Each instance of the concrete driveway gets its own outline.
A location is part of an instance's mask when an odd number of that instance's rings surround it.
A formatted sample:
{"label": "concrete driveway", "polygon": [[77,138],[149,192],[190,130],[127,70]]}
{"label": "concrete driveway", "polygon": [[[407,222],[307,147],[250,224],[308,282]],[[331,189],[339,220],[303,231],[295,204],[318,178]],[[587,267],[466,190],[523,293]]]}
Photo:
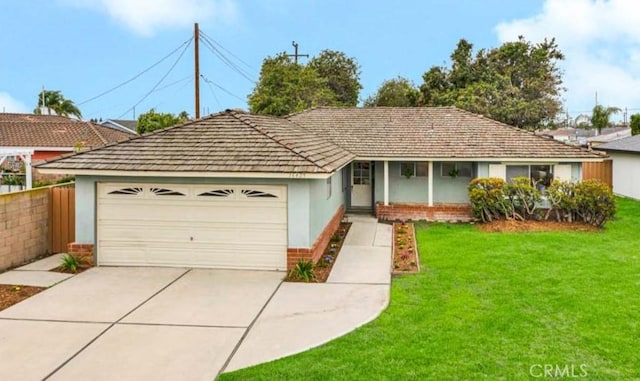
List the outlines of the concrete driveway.
{"label": "concrete driveway", "polygon": [[249,327],[281,284],[284,273],[168,268],[121,268],[99,267],[80,274],[0,313],[0,379],[5,380],[73,380],[80,379],[103,380],[138,380],[143,379],[166,380],[213,380],[223,367]]}

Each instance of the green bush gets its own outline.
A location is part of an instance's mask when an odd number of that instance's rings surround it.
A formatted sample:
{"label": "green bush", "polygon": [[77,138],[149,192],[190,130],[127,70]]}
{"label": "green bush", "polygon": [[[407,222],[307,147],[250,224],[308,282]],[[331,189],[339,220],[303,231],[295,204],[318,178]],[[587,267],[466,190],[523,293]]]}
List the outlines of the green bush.
{"label": "green bush", "polygon": [[78,269],[80,266],[80,262],[78,258],[72,255],[66,254],[61,259],[61,265],[60,267],[64,270],[74,273],[76,273]]}
{"label": "green bush", "polygon": [[471,206],[475,217],[480,219],[484,222],[491,221],[505,216],[506,209],[506,205],[504,197],[503,189],[505,185],[505,181],[499,178],[476,178],[471,181],[468,187]]}
{"label": "green bush", "polygon": [[616,208],[615,199],[612,190],[605,184],[597,180],[592,180],[583,181],[575,185],[575,208],[577,214],[583,222],[599,227],[604,225],[607,220],[611,219],[615,216]]}
{"label": "green bush", "polygon": [[545,198],[549,201],[550,207],[546,213],[540,209],[542,198],[541,194],[527,177],[519,177],[508,183],[496,178],[478,178],[471,181],[468,187],[471,206],[475,216],[485,222],[502,218],[522,220],[536,218],[548,220],[554,213],[557,220],[569,222],[579,221],[599,227],[603,226],[605,222],[613,218],[616,210],[615,199],[611,190],[608,186],[597,180],[587,180],[577,183],[555,181],[546,189]]}
{"label": "green bush", "polygon": [[309,260],[300,259],[294,267],[289,271],[288,278],[291,280],[298,281],[311,282],[315,280],[315,273],[314,269],[315,267],[313,261]]}

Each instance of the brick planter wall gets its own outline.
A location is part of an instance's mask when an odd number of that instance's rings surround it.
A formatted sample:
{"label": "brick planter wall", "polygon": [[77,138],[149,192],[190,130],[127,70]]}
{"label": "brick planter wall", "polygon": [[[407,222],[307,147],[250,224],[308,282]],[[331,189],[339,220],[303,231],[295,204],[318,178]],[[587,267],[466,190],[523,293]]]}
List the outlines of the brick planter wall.
{"label": "brick planter wall", "polygon": [[80,254],[92,254],[94,246],[95,245],[91,244],[73,242],[68,244],[67,249],[67,253],[71,255]]}
{"label": "brick planter wall", "polygon": [[376,206],[376,217],[382,220],[415,220],[459,222],[469,222],[475,219],[472,213],[471,208],[468,204],[437,204],[431,207],[424,204],[412,204],[392,203],[386,206],[379,203]]}
{"label": "brick planter wall", "polygon": [[345,212],[344,206],[341,206],[334,215],[317,238],[311,248],[287,248],[287,270],[291,269],[301,259],[310,260],[315,263],[319,260],[326,246],[333,235],[338,229]]}
{"label": "brick planter wall", "polygon": [[44,187],[35,189],[0,195],[0,271],[16,266],[48,253],[49,215],[49,189]]}

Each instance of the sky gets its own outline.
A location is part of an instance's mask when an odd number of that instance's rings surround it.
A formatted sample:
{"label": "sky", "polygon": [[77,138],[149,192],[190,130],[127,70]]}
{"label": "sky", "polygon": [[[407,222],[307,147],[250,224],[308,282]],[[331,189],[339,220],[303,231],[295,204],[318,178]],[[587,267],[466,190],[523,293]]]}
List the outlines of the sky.
{"label": "sky", "polygon": [[[57,90],[77,104],[86,119],[132,119],[152,108],[162,112],[194,114],[194,60],[193,43],[187,43],[192,36],[194,21],[223,58],[216,54],[207,43],[200,44],[201,108],[203,115],[231,108],[247,109],[247,97],[255,86],[263,59],[281,52],[293,53],[292,41],[299,43],[299,54],[316,55],[324,49],[339,50],[356,59],[361,68],[361,100],[374,93],[384,80],[403,75],[419,86],[424,72],[434,65],[448,65],[450,55],[459,39],[464,38],[473,43],[475,49],[496,47],[521,35],[533,42],[555,37],[566,58],[561,64],[565,89],[562,99],[571,117],[589,113],[597,99],[600,104],[628,109],[629,113],[640,112],[640,3],[636,0],[396,0],[51,0],[14,1],[3,0],[0,15],[0,112],[32,112],[42,89]],[[226,65],[225,58],[234,65]]]}

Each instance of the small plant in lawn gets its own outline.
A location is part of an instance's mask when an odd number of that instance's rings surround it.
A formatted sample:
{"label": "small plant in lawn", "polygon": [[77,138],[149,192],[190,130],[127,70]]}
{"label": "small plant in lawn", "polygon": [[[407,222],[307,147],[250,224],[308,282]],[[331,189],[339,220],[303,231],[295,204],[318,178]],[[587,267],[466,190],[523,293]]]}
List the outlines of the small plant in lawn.
{"label": "small plant in lawn", "polygon": [[21,287],[20,289],[20,286],[12,286],[11,289],[12,292],[16,292],[20,291]]}
{"label": "small plant in lawn", "polygon": [[301,280],[307,282],[311,282],[315,280],[314,265],[312,261],[308,260],[300,259],[296,265],[292,268],[289,274],[289,278],[296,280]]}
{"label": "small plant in lawn", "polygon": [[64,270],[76,273],[78,269],[80,266],[80,262],[78,258],[72,255],[66,254],[61,259],[61,263],[60,267]]}

